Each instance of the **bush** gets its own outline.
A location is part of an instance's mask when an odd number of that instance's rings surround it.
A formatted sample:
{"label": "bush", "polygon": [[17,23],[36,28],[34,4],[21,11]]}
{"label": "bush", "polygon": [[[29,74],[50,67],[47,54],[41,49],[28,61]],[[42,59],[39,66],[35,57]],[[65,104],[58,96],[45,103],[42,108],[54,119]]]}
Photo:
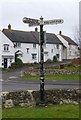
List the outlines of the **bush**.
{"label": "bush", "polygon": [[57,56],[54,56],[53,58],[53,62],[57,63],[58,61]]}
{"label": "bush", "polygon": [[39,63],[35,62],[34,62],[35,65]]}
{"label": "bush", "polygon": [[15,62],[11,64],[11,68],[18,68],[23,66],[23,63],[21,59],[17,58],[16,57],[16,62]]}
{"label": "bush", "polygon": [[16,58],[16,63],[20,65],[23,64],[22,60],[18,58]]}

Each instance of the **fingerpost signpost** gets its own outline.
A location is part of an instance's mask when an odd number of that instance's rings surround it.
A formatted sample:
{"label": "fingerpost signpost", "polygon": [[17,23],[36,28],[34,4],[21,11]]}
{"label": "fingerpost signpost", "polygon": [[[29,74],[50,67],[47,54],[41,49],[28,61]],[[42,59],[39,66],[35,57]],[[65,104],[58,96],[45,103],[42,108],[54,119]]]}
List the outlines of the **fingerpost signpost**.
{"label": "fingerpost signpost", "polygon": [[23,18],[23,22],[28,24],[30,26],[28,27],[40,26],[40,106],[45,106],[45,98],[44,83],[44,65],[43,67],[44,59],[44,50],[43,46],[44,42],[44,35],[43,26],[46,25],[51,25],[56,24],[54,25],[61,24],[65,21],[63,19],[59,19],[49,20],[44,21],[42,16],[41,15],[40,20],[36,19],[29,18],[25,17]]}

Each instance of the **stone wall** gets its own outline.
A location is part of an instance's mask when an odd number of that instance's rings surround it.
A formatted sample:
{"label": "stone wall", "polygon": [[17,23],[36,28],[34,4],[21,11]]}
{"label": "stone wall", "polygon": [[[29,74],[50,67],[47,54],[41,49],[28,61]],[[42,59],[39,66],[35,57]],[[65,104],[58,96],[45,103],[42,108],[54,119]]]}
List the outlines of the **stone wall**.
{"label": "stone wall", "polygon": [[[45,69],[44,70],[44,74],[46,75],[50,75],[48,74],[53,75],[60,75],[58,74],[63,75],[75,75],[76,74],[77,75],[81,74],[81,73],[80,69],[76,70],[78,69],[74,70],[62,69],[53,69],[49,68],[51,69],[47,68]],[[22,74],[24,75],[28,75],[35,76],[40,74],[40,72],[37,68],[36,70],[27,70]],[[62,67],[62,66],[61,65],[61,67]]]}
{"label": "stone wall", "polygon": [[[39,105],[40,99],[39,100],[40,96],[40,95],[39,91],[33,91],[30,90],[26,91],[20,91],[3,93],[1,94],[2,100],[2,107],[9,108],[19,106],[23,107],[24,105],[25,107],[28,106],[26,107],[30,106],[34,106]],[[53,104],[71,104],[69,103],[76,104],[81,104],[81,89],[63,89],[65,90],[59,89],[55,89],[51,90],[46,90],[45,93],[45,101],[46,105]]]}

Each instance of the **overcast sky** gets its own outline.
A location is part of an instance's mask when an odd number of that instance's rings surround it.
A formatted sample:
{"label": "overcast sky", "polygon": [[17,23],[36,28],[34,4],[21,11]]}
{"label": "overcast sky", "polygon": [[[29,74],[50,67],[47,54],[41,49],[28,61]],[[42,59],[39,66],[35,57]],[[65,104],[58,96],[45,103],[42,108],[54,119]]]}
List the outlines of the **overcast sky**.
{"label": "overcast sky", "polygon": [[[8,24],[11,24],[12,28],[12,29],[30,31],[32,31],[36,28],[34,27],[29,28],[27,24],[24,24],[22,21],[23,17],[27,17],[39,19],[42,15],[43,16],[44,20],[50,20],[58,18],[63,19],[64,19],[64,23],[59,25],[50,25],[44,26],[44,30],[47,30],[45,31],[50,32],[58,34],[59,31],[61,30],[63,33],[64,34],[69,36],[73,38],[76,30],[74,29],[78,28],[79,24],[79,1],[81,0],[0,0],[0,18],[1,16],[0,25],[0,29],[7,28]],[[38,29],[39,31],[39,26]]]}

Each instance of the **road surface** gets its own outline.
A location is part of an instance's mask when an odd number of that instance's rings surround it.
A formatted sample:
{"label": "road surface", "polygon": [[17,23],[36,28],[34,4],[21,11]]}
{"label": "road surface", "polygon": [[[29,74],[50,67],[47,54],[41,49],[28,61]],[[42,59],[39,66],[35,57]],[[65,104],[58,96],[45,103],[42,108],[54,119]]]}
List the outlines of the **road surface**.
{"label": "road surface", "polygon": [[[1,73],[0,71],[0,76],[3,76],[1,77],[3,78],[0,77],[0,91],[9,91],[24,90],[30,90],[28,89],[33,90],[39,90],[40,88],[40,80],[33,81],[29,80],[24,80],[22,77],[22,76],[24,69],[16,69],[18,70],[14,70],[10,72],[3,72]],[[79,81],[80,80],[60,80],[62,81],[58,80],[47,80],[49,81],[45,81],[45,89],[57,89],[55,88],[60,89],[67,89],[80,88],[81,84]]]}
{"label": "road surface", "polygon": [[[9,91],[24,90],[39,90],[40,88],[40,81],[22,81],[24,82],[18,81],[3,81],[2,84],[2,91]],[[80,86],[80,82],[79,84],[77,80],[77,82],[73,81],[66,81],[68,82],[64,81],[58,81],[54,80],[52,81],[45,81],[45,89],[56,89],[54,88],[61,89],[70,89],[77,88],[77,90]],[[1,81],[0,83],[1,85]]]}

